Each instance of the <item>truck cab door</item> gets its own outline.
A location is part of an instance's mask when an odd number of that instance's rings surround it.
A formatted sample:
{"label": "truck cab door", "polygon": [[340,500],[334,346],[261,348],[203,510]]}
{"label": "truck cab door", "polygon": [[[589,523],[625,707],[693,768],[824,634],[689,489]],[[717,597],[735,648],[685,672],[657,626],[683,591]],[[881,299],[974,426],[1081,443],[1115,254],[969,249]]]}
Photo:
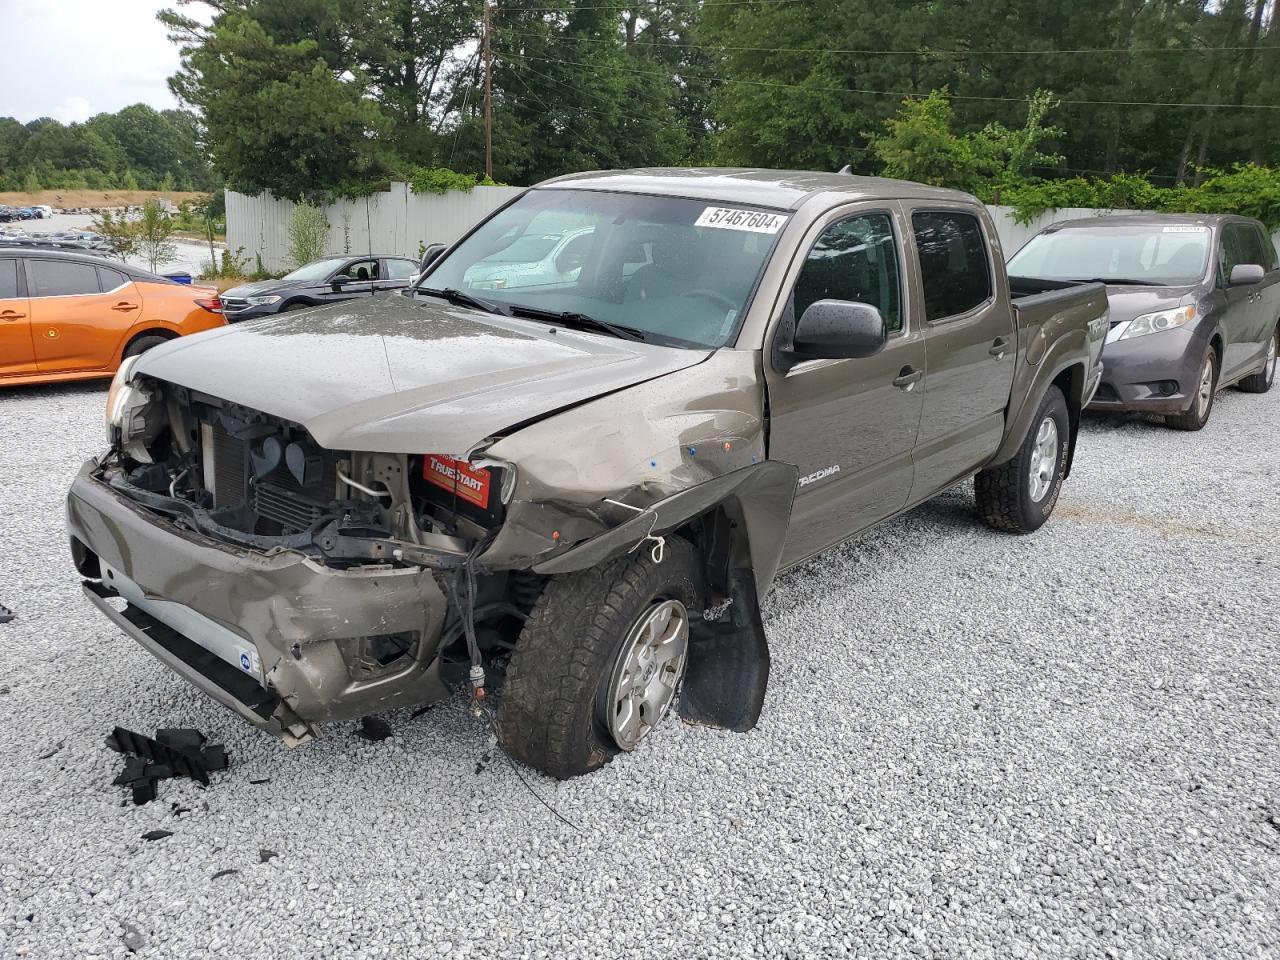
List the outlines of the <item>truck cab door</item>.
{"label": "truck cab door", "polygon": [[11,257],[0,259],[0,377],[36,373],[35,355],[31,334],[29,301],[26,296],[25,277],[21,260]]}
{"label": "truck cab door", "polygon": [[[769,458],[797,465],[800,478],[781,564],[790,565],[851,536],[902,509],[912,485],[912,453],[922,408],[925,351],[920,331],[911,323],[902,244],[904,225],[896,209],[863,205],[831,213],[812,227],[784,281],[784,293],[765,345],[764,365],[769,397]],[[789,346],[795,322],[809,304],[822,299],[857,301],[878,307],[885,321],[888,343],[877,356],[858,359],[802,361],[789,369],[779,365],[777,351]]]}
{"label": "truck cab door", "polygon": [[988,235],[983,221],[970,204],[908,204],[917,270],[928,376],[923,393],[924,408],[915,451],[915,480],[910,502],[920,502],[973,472],[995,453],[1003,439],[1018,346],[1006,287],[998,286],[994,259],[1000,255],[998,244]]}

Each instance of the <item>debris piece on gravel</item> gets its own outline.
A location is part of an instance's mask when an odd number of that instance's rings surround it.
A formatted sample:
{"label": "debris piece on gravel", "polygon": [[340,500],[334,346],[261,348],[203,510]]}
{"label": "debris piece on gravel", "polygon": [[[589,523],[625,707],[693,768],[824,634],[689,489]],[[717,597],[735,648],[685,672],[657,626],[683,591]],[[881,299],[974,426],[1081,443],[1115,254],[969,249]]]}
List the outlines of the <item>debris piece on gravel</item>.
{"label": "debris piece on gravel", "polygon": [[157,841],[168,837],[174,835],[172,831],[161,829],[153,829],[142,834],[141,839],[148,841]]}
{"label": "debris piece on gravel", "polygon": [[361,719],[361,728],[358,732],[359,737],[372,742],[379,742],[387,739],[392,736],[392,730],[389,723],[380,717],[372,716],[367,716]]}
{"label": "debris piece on gravel", "polygon": [[146,946],[147,940],[145,935],[139,929],[129,922],[123,923],[123,930],[122,941],[126,949],[131,953],[138,953]]}
{"label": "debris piece on gravel", "polygon": [[215,880],[227,876],[240,873],[238,869],[228,868],[216,872],[211,876],[211,880]]}
{"label": "debris piece on gravel", "polygon": [[157,730],[157,737],[153,739],[117,726],[106,740],[107,747],[117,752],[127,754],[124,769],[114,780],[113,784],[131,787],[134,805],[142,805],[156,798],[156,781],[182,775],[205,786],[209,785],[208,772],[226,769],[229,760],[222,744],[206,745],[205,735],[193,729],[162,728]]}
{"label": "debris piece on gravel", "polygon": [[15,619],[16,614],[11,610],[3,605],[0,605],[0,623],[6,623]]}
{"label": "debris piece on gravel", "polygon": [[278,858],[279,854],[272,850],[265,848],[261,848],[259,852],[260,860],[261,863],[266,863],[275,858]]}

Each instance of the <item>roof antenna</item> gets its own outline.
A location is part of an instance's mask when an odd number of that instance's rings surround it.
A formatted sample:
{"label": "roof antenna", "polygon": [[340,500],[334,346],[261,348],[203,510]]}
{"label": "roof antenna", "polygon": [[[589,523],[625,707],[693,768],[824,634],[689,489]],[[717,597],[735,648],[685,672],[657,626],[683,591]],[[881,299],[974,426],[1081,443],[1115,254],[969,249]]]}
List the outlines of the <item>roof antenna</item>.
{"label": "roof antenna", "polygon": [[369,259],[373,277],[370,284],[370,296],[373,297],[376,293],[377,274],[379,270],[379,262],[374,257],[373,253],[369,196],[367,193],[365,197],[366,205],[366,229]]}
{"label": "roof antenna", "polygon": [[846,163],[838,172],[839,175],[854,175],[850,165]]}

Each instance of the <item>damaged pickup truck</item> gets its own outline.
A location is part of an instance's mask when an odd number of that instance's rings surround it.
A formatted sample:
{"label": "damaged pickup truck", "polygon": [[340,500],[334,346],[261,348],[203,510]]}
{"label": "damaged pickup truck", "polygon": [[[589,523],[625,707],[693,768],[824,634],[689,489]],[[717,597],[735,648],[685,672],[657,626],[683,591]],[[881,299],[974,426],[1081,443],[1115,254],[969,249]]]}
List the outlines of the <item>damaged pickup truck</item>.
{"label": "damaged pickup truck", "polygon": [[[88,597],[116,624],[175,671],[256,726],[298,744],[326,723],[439,700],[466,680],[480,700],[496,664],[506,664],[495,717],[503,744],[514,757],[559,778],[588,772],[641,742],[676,700],[685,719],[740,731],[753,727],[763,707],[770,658],[758,603],[778,573],[975,475],[977,514],[1001,531],[1032,532],[1049,517],[1071,465],[1080,411],[1099,383],[1107,304],[1099,283],[1033,293],[1010,289],[992,220],[972,196],[917,184],[832,174],[751,170],[653,170],[575,175],[530,188],[447,250],[431,248],[423,277],[406,295],[349,302],[247,323],[158,347],[123,367],[108,392],[109,451],[84,465],[68,496],[71,549]],[[573,233],[562,262],[531,267],[551,239]]]}

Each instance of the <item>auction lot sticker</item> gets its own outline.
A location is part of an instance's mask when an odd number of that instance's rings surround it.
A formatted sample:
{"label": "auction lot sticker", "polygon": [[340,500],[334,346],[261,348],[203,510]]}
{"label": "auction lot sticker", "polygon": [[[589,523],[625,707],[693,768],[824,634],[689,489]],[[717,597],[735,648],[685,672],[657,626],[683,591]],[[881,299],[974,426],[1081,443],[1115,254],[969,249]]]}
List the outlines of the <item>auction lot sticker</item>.
{"label": "auction lot sticker", "polygon": [[706,207],[695,221],[695,226],[744,231],[767,234],[776,234],[787,220],[787,215],[744,209],[717,207]]}
{"label": "auction lot sticker", "polygon": [[1163,233],[1199,234],[1208,232],[1208,227],[1200,225],[1173,225],[1163,227]]}

